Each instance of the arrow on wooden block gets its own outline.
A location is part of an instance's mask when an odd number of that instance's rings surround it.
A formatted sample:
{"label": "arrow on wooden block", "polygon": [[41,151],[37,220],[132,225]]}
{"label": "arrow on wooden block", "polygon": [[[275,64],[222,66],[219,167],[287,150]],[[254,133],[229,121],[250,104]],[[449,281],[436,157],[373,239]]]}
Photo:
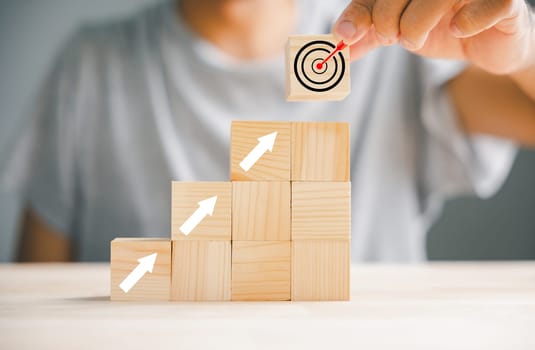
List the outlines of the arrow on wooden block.
{"label": "arrow on wooden block", "polygon": [[218,198],[217,196],[214,196],[198,202],[199,207],[182,225],[179,229],[185,236],[189,235],[202,220],[208,215],[212,216],[214,211],[215,205]]}
{"label": "arrow on wooden block", "polygon": [[277,136],[277,132],[274,132],[258,138],[258,143],[253,149],[239,164],[242,169],[247,172],[268,150],[272,152],[275,141]]}
{"label": "arrow on wooden block", "polygon": [[157,253],[154,253],[138,259],[139,264],[121,283],[119,286],[125,293],[128,293],[131,288],[135,286],[140,279],[144,276],[146,272],[152,273],[155,262],[156,261]]}

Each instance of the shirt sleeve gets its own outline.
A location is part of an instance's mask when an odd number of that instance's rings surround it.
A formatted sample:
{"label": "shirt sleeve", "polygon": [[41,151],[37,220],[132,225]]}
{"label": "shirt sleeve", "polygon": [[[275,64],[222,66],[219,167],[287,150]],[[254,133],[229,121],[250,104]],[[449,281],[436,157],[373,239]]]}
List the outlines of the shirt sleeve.
{"label": "shirt sleeve", "polygon": [[422,155],[422,165],[420,171],[422,178],[421,201],[423,205],[423,210],[432,216],[439,212],[445,199],[455,196],[464,195],[474,195],[484,198],[490,197],[497,192],[507,177],[514,161],[518,149],[512,141],[489,136],[474,136],[468,135],[463,131],[456,113],[444,87],[445,83],[463,70],[466,64],[443,60],[423,60],[422,69],[422,86],[423,96],[421,108],[422,121],[424,132]]}
{"label": "shirt sleeve", "polygon": [[78,55],[76,34],[61,51],[54,65],[42,84],[37,96],[28,113],[21,118],[7,145],[0,150],[0,183],[6,190],[19,196],[24,204],[37,212],[50,226],[67,235],[72,234],[71,225],[73,221],[73,209],[75,201],[76,140],[77,136],[76,127],[75,104],[77,88]]}

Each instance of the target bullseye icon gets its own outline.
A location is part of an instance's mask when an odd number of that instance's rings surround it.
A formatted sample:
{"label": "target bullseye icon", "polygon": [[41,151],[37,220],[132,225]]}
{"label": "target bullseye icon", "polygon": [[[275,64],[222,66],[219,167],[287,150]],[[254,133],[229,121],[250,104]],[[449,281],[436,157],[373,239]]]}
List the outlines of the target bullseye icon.
{"label": "target bullseye icon", "polygon": [[314,40],[303,46],[296,54],[293,67],[294,73],[296,78],[303,87],[314,92],[324,92],[332,90],[341,82],[344,77],[346,66],[343,54],[339,52],[332,57],[328,62],[321,63],[337,47],[332,42],[321,40]]}
{"label": "target bullseye icon", "polygon": [[305,35],[289,36],[285,51],[286,95],[287,101],[340,101],[348,96],[351,90],[350,68],[350,48],[342,41],[330,34],[328,35]]}

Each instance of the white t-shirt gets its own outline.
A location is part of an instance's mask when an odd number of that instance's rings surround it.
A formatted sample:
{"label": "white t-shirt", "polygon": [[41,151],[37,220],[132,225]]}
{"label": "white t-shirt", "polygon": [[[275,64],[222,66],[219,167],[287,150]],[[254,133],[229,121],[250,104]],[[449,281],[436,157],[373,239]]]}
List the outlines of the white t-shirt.
{"label": "white t-shirt", "polygon": [[[284,53],[272,59],[252,62],[236,61],[192,33],[183,23],[171,4],[161,4],[147,9],[124,21],[88,26],[81,29],[65,47],[44,85],[33,112],[9,149],[0,150],[0,163],[3,167],[3,186],[20,192],[32,207],[53,227],[68,234],[75,245],[79,260],[109,260],[109,241],[116,236],[170,236],[170,181],[225,181],[229,179],[230,124],[232,120],[344,121],[351,124],[352,232],[352,256],[354,260],[417,261],[425,258],[425,234],[445,198],[461,193],[476,193],[485,197],[497,190],[508,173],[515,154],[515,146],[503,140],[467,137],[460,130],[447,97],[441,88],[445,82],[462,69],[462,63],[422,59],[396,46],[378,49],[351,65],[352,93],[342,102],[285,102]],[[303,0],[298,3],[300,18],[295,34],[328,33],[345,2]]]}

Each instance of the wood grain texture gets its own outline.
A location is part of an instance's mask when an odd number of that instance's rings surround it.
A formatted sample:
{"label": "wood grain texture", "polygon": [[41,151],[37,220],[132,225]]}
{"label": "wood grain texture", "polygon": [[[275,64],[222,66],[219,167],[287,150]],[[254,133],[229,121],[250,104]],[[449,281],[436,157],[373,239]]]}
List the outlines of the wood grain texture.
{"label": "wood grain texture", "polygon": [[176,301],[225,301],[230,300],[231,294],[231,241],[173,241],[172,265],[171,300]]}
{"label": "wood grain texture", "polygon": [[292,124],[292,174],[291,172],[292,181],[349,181],[350,177],[350,132],[348,123],[320,122],[296,122]]}
{"label": "wood grain texture", "polygon": [[349,284],[350,262],[350,241],[330,240],[306,240],[302,241],[292,241],[292,283],[291,287],[292,301],[311,300],[349,300],[350,282]]}
{"label": "wood grain texture", "polygon": [[[232,185],[230,182],[172,182],[171,224],[172,240],[223,240],[227,241],[231,239],[231,207]],[[189,235],[184,235],[179,229],[184,222],[199,208],[198,202],[213,196],[218,196],[214,211],[212,216],[207,215]]]}
{"label": "wood grain texture", "polygon": [[292,210],[291,235],[293,240],[312,240],[316,239],[325,240],[346,240],[350,239],[351,229],[351,184],[348,182],[292,182]]}
{"label": "wood grain texture", "polygon": [[[152,301],[161,300],[165,301],[169,300],[170,294],[171,272],[171,242],[169,239],[141,238],[118,238],[111,241],[111,261],[110,265],[111,283],[111,300],[125,300]],[[140,279],[127,294],[118,286],[139,264],[138,259],[154,253],[158,253],[152,273],[148,272]]]}
{"label": "wood grain texture", "polygon": [[[232,181],[290,181],[290,148],[291,126],[289,122],[263,122],[241,121],[233,121],[231,128],[231,154],[230,158],[231,166],[231,172],[230,176]],[[272,151],[265,152],[252,168],[246,172],[240,167],[240,163],[258,144],[258,138],[274,132],[278,132]]]}
{"label": "wood grain texture", "polygon": [[290,207],[291,195],[290,182],[233,182],[232,217],[232,239],[243,241],[247,240],[260,241],[290,241],[290,225],[291,215]]}
{"label": "wood grain texture", "polygon": [[[351,90],[350,75],[350,55],[348,47],[341,51],[345,65],[345,69],[340,82],[330,90],[317,92],[306,88],[296,77],[294,67],[294,63],[299,50],[309,43],[317,40],[330,42],[335,48],[338,42],[333,35],[308,35],[306,36],[293,36],[289,37],[286,47],[286,96],[288,101],[332,100],[341,100],[348,96]],[[313,68],[315,62],[321,61],[329,55],[334,49],[329,47],[325,50],[325,45],[315,45],[306,50],[307,55],[304,54],[300,57],[307,57],[303,65],[299,58],[298,67],[304,80],[304,73],[313,81],[317,81],[324,82],[333,77],[338,77],[337,73],[334,71],[336,66],[332,58],[327,63],[325,71],[318,72]],[[326,84],[312,84],[312,87],[323,88],[333,83],[332,79]],[[341,73],[341,63],[339,60],[338,65],[339,72]],[[311,81],[306,80],[306,84],[311,84]],[[310,50],[319,48],[324,50]],[[339,59],[338,54],[335,58]]]}
{"label": "wood grain texture", "polygon": [[291,241],[232,241],[232,300],[238,301],[253,300],[261,301],[278,300],[290,300],[291,270]]}
{"label": "wood grain texture", "polygon": [[2,349],[84,350],[89,349],[137,349],[180,350],[215,349],[219,350],[268,349],[316,350],[341,349],[391,350],[396,349],[422,350],[437,349],[532,350],[535,343],[535,261],[503,261],[499,262],[428,262],[416,264],[352,264],[351,269],[351,300],[340,302],[239,302],[204,303],[186,302],[173,303],[163,302],[109,302],[109,263],[0,264],[0,343]]}

